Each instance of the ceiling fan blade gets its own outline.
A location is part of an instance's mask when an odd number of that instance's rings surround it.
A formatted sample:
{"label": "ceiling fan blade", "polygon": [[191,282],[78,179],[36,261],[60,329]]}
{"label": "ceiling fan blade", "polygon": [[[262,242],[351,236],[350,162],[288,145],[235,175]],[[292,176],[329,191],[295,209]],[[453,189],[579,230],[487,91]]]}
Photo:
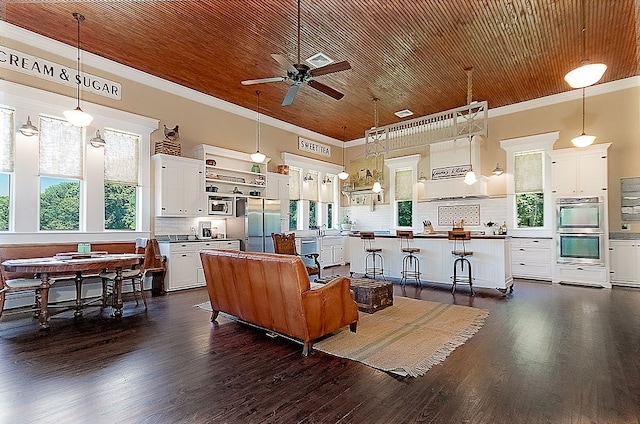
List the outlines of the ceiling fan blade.
{"label": "ceiling fan blade", "polygon": [[351,65],[346,61],[342,61],[311,70],[310,73],[312,77],[333,73],[346,70],[351,69]]}
{"label": "ceiling fan blade", "polygon": [[296,94],[301,85],[301,83],[295,83],[294,85],[290,86],[290,87],[282,103],[282,106],[286,106],[290,105],[293,101]]}
{"label": "ceiling fan blade", "polygon": [[272,77],[270,78],[266,78],[250,80],[245,80],[240,83],[243,85],[249,85],[265,83],[274,82],[280,82],[285,80],[287,78],[283,77]]}
{"label": "ceiling fan blade", "polygon": [[317,90],[332,97],[337,100],[339,100],[344,97],[344,94],[339,92],[336,90],[326,85],[321,83],[314,80],[310,80],[309,82],[308,80],[308,85]]}
{"label": "ceiling fan blade", "polygon": [[298,70],[296,69],[292,63],[283,56],[279,54],[271,54],[272,58],[278,62],[282,68],[286,69],[285,70],[293,72],[297,74]]}

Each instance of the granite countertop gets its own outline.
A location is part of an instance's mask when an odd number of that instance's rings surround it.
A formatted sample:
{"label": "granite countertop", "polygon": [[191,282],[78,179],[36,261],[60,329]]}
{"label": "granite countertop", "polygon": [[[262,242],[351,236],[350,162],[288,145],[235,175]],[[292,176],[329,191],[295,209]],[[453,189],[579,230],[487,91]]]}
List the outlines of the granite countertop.
{"label": "granite countertop", "polygon": [[200,239],[196,238],[196,239],[189,240],[189,236],[185,235],[159,235],[155,237],[159,243],[172,243],[195,242],[199,242],[222,241],[237,240],[239,239],[227,238],[222,238]]}
{"label": "granite countertop", "polygon": [[613,232],[609,233],[609,239],[612,240],[640,240],[640,233],[636,232],[630,232],[626,231],[624,232]]}
{"label": "granite countertop", "polygon": [[[435,232],[433,233],[414,233],[414,239],[448,239],[448,232]],[[471,239],[506,239],[512,237],[509,235],[501,235],[485,234],[481,232],[476,232],[478,233],[471,232]],[[399,238],[394,234],[375,234],[375,238]],[[350,234],[350,237],[355,237],[360,238],[359,234]]]}

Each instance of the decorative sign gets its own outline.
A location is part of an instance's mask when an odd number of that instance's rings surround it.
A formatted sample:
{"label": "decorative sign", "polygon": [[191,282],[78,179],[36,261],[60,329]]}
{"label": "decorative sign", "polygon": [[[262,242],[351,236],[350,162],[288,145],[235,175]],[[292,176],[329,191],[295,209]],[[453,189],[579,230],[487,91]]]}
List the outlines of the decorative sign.
{"label": "decorative sign", "polygon": [[467,172],[471,170],[471,164],[465,165],[460,165],[445,167],[434,168],[432,171],[431,179],[434,180],[450,179],[453,178],[464,177]]}
{"label": "decorative sign", "polygon": [[299,136],[298,150],[312,153],[329,157],[331,156],[331,147],[327,145],[318,143],[313,141],[307,140]]}
{"label": "decorative sign", "polygon": [[82,72],[79,76],[77,70],[24,53],[0,45],[0,67],[44,79],[53,82],[76,88],[80,85],[81,90],[117,100],[121,100],[121,84],[90,74]]}

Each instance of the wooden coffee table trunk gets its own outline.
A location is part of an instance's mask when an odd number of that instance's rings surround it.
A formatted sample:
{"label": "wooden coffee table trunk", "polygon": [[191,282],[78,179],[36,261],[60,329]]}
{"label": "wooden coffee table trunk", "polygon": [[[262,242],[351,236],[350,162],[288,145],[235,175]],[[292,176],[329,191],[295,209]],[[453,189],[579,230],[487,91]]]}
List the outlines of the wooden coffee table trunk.
{"label": "wooden coffee table trunk", "polygon": [[376,280],[365,278],[351,278],[351,288],[354,292],[356,302],[360,311],[369,313],[373,313],[377,311],[393,305],[393,286],[391,282]]}

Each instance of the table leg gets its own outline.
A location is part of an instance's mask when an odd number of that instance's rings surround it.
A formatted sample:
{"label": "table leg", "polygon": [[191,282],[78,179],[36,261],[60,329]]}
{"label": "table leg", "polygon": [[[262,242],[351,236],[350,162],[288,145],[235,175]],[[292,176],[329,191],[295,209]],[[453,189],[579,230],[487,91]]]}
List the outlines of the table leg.
{"label": "table leg", "polygon": [[74,317],[80,317],[83,315],[82,294],[82,274],[80,271],[76,271],[75,283],[76,289],[76,309],[74,313]]}
{"label": "table leg", "polygon": [[114,315],[118,317],[122,316],[123,303],[122,298],[122,267],[116,267],[116,275],[114,280],[113,295],[115,296]]}
{"label": "table leg", "polygon": [[48,293],[50,285],[49,282],[49,274],[45,272],[41,274],[40,294],[41,300],[39,315],[38,314],[40,329],[43,330],[49,329],[50,325],[50,318],[48,308]]}

